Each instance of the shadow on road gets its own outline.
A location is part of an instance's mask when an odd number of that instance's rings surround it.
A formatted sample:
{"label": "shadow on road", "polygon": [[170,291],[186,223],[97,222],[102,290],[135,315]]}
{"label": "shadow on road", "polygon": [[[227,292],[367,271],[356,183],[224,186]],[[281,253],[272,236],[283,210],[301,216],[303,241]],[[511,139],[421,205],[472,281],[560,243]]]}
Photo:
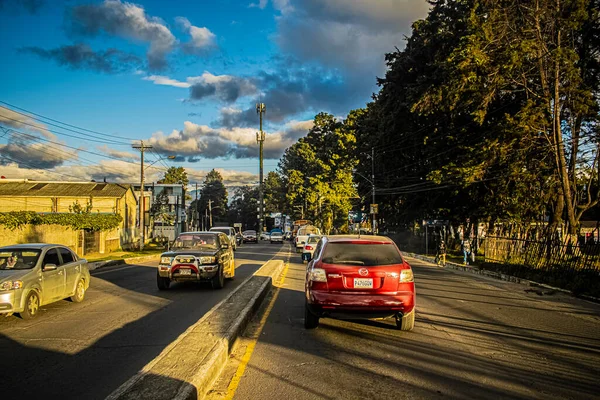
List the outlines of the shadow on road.
{"label": "shadow on road", "polygon": [[0,321],[0,357],[3,361],[0,376],[2,399],[14,398],[89,399],[103,399],[140,370],[229,293],[260,267],[273,254],[243,255],[240,248],[235,280],[226,282],[224,290],[213,290],[209,284],[174,284],[169,291],[159,291],[156,285],[156,266],[130,265],[121,271],[93,274],[91,288],[84,302],[79,304],[62,301],[44,307],[37,319],[24,321],[15,316]]}
{"label": "shadow on road", "polygon": [[[286,279],[286,288],[280,289],[276,303],[267,320],[239,391],[240,398],[266,398],[260,388],[278,388],[278,395],[299,398],[377,399],[382,398],[436,398],[441,396],[455,398],[593,398],[600,392],[600,338],[595,330],[575,335],[565,329],[569,316],[537,307],[518,307],[518,314],[511,311],[514,305],[509,292],[499,289],[480,290],[480,286],[444,270],[414,265],[417,288],[417,318],[414,332],[397,331],[392,320],[351,321],[322,319],[319,328],[312,330],[303,329],[304,293],[300,283],[303,267],[295,258]],[[474,295],[486,299],[486,293],[496,293],[499,304],[507,308],[500,317],[490,309],[496,306],[494,301],[472,301]],[[446,287],[465,288],[465,295],[454,298],[438,296]],[[527,325],[536,322],[541,311],[550,315],[549,319],[540,320],[538,329]]]}

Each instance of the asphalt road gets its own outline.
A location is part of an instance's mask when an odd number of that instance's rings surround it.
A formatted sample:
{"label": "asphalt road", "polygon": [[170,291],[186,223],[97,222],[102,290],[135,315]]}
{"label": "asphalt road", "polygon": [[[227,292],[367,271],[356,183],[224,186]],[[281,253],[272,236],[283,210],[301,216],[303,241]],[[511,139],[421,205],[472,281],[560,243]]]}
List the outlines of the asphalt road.
{"label": "asphalt road", "polygon": [[39,316],[32,321],[25,321],[16,316],[0,317],[0,383],[2,399],[103,399],[158,355],[162,350],[276,253],[282,246],[268,243],[244,244],[235,252],[236,274],[234,281],[227,281],[224,290],[213,290],[210,285],[174,284],[169,291],[159,292],[156,285],[156,262],[100,269],[92,272],[91,286],[83,303],[77,304],[65,300],[43,307]]}
{"label": "asphalt road", "polygon": [[414,259],[408,259],[414,270],[417,289],[417,307],[416,328],[411,332],[398,332],[392,321],[355,322],[324,319],[316,330],[305,330],[303,326],[304,295],[303,290],[305,266],[296,254],[291,260],[283,285],[251,323],[232,356],[224,374],[208,396],[212,400],[225,398],[248,399],[428,399],[436,398],[469,399],[531,398],[536,399],[583,399],[600,398],[600,306],[558,293],[539,294],[525,286],[443,269]]}

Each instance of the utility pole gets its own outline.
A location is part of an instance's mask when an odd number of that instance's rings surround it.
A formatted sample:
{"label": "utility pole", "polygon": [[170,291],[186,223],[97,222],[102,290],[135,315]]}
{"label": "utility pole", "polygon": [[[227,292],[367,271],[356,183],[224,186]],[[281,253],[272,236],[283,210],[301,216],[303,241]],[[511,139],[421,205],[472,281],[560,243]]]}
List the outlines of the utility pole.
{"label": "utility pole", "polygon": [[209,223],[209,230],[213,225],[212,208],[212,203],[213,201],[209,199],[208,201],[209,209],[210,220]]}
{"label": "utility pole", "polygon": [[196,191],[195,192],[195,202],[194,212],[195,220],[195,230],[199,230],[199,223],[198,200],[198,184],[196,181],[195,187]]}
{"label": "utility pole", "polygon": [[[376,194],[375,190],[375,185],[374,164],[374,148],[372,147],[371,157],[372,171],[371,179],[372,187],[372,204],[376,204],[375,195]],[[377,230],[376,223],[376,215],[374,212],[373,216],[372,227],[373,234],[377,233],[376,228]]]}
{"label": "utility pole", "polygon": [[178,232],[179,230],[179,197],[177,194],[176,198],[175,211],[174,234],[176,238],[180,232]]}
{"label": "utility pole", "polygon": [[262,129],[263,121],[263,115],[266,111],[265,103],[257,103],[256,106],[257,113],[259,114],[260,126],[260,130],[257,134],[257,141],[259,144],[259,232],[263,232],[264,216],[264,204],[263,181],[263,145],[265,138],[265,134]]}
{"label": "utility pole", "polygon": [[141,140],[139,145],[133,145],[132,147],[135,149],[139,149],[141,153],[141,178],[139,210],[139,218],[140,240],[140,249],[143,249],[145,241],[145,226],[145,212],[144,181],[144,153],[145,149],[151,149],[154,147],[150,145],[146,145]]}

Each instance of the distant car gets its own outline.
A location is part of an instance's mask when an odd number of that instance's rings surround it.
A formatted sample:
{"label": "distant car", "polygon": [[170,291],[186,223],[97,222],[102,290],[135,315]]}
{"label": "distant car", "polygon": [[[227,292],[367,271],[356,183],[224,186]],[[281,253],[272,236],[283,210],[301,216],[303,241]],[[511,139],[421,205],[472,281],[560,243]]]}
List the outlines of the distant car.
{"label": "distant car", "polygon": [[65,246],[50,244],[19,244],[0,248],[0,314],[6,314],[19,313],[22,319],[30,319],[37,315],[41,306],[67,298],[74,302],[80,302],[84,300],[86,290],[89,288],[90,278],[87,261],[78,257],[72,250]]}
{"label": "distant car", "polygon": [[257,243],[257,235],[256,231],[252,230],[247,230],[242,233],[243,237],[243,242],[246,243]]}
{"label": "distant car", "polygon": [[279,229],[273,229],[270,233],[270,243],[274,243],[276,242],[283,243],[283,232]]}
{"label": "distant car", "polygon": [[235,228],[231,227],[213,227],[208,231],[213,232],[221,232],[227,235],[233,247],[233,250],[236,251],[237,249],[237,242]]}
{"label": "distant car", "polygon": [[305,315],[304,324],[307,329],[317,328],[320,319],[325,317],[351,319],[384,318],[394,316],[398,330],[413,330],[415,319],[415,304],[416,296],[413,272],[410,266],[404,259],[393,241],[387,237],[373,236],[341,235],[323,237],[315,249],[314,257],[307,266],[305,285]]}
{"label": "distant car", "polygon": [[270,240],[270,233],[268,232],[261,232],[260,235],[260,240]]}
{"label": "distant car", "polygon": [[320,240],[322,236],[320,235],[309,235],[309,236],[306,243],[303,248],[302,255],[302,261],[310,261],[312,258],[317,245]]}
{"label": "distant car", "polygon": [[171,250],[161,255],[157,273],[157,285],[160,291],[169,289],[171,282],[210,282],[215,289],[223,288],[225,279],[233,279],[235,274],[235,263],[231,243],[226,234],[212,231],[213,232],[188,232],[182,233],[177,237]]}
{"label": "distant car", "polygon": [[303,247],[307,240],[308,236],[312,234],[317,235],[321,235],[320,229],[312,225],[304,225],[299,228],[295,240],[296,252],[302,252]]}

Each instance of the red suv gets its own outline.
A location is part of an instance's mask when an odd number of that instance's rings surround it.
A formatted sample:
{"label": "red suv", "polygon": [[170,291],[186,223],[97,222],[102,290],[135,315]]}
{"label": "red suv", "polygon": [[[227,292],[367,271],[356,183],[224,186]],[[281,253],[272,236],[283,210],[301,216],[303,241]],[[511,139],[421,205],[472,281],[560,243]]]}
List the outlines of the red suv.
{"label": "red suv", "polygon": [[415,288],[412,269],[408,263],[404,261],[398,248],[390,238],[379,236],[340,235],[323,237],[314,252],[314,257],[308,265],[305,284],[306,307],[305,312],[305,328],[310,329],[318,327],[320,318],[326,317],[348,319],[362,319],[395,317],[398,330],[413,330],[415,318]]}

